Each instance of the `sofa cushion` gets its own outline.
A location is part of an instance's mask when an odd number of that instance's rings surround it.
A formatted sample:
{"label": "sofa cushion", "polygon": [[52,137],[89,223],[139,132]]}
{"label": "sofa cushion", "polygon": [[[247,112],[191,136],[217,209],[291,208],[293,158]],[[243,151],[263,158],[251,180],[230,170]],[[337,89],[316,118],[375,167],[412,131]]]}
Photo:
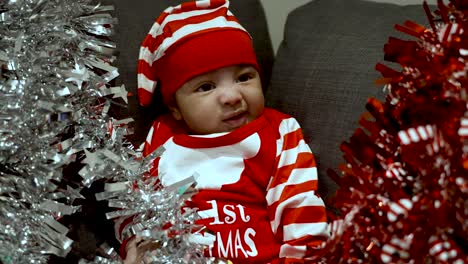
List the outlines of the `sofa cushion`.
{"label": "sofa cushion", "polygon": [[358,118],[365,110],[365,105],[369,97],[384,98],[382,87],[376,86],[373,82],[381,76],[374,68],[376,62],[383,62],[383,47],[389,36],[410,38],[394,30],[394,24],[401,24],[408,19],[421,24],[428,24],[422,5],[399,6],[394,4],[370,2],[361,0],[315,0],[296,9],[289,14],[285,28],[284,39],[279,48],[273,70],[271,84],[267,92],[267,105],[292,115],[298,119],[304,130],[305,137],[316,156],[319,170],[320,193],[327,198],[333,193],[336,187],[326,174],[327,168],[337,170],[339,164],[344,162],[340,148],[341,142],[348,140],[358,126]]}

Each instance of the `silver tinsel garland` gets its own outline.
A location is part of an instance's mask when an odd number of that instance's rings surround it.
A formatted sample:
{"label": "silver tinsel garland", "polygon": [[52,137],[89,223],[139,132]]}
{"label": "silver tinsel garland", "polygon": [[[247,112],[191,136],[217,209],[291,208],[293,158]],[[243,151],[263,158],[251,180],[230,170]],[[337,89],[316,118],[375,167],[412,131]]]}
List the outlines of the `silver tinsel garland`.
{"label": "silver tinsel garland", "polygon": [[[0,3],[0,61],[1,65],[0,86],[0,259],[2,263],[45,263],[51,253],[65,258],[71,248],[72,240],[66,236],[68,229],[57,221],[61,216],[76,213],[81,208],[72,205],[75,198],[82,198],[79,188],[59,188],[63,177],[62,170],[69,164],[82,157],[83,151],[93,149],[109,136],[105,129],[108,119],[106,112],[112,102],[109,100],[98,101],[104,91],[115,89],[114,96],[126,96],[124,87],[108,88],[109,82],[118,76],[117,69],[111,66],[115,45],[106,39],[112,32],[116,19],[105,13],[113,7],[91,5],[89,1],[9,1]],[[86,175],[82,186],[90,184],[92,176]]]}
{"label": "silver tinsel garland", "polygon": [[[147,254],[147,263],[222,263],[223,261],[204,258],[203,251],[207,246],[191,243],[188,238],[193,231],[196,213],[189,211],[182,214],[180,209],[194,181],[189,180],[167,188],[156,188],[142,176],[150,169],[153,160],[160,153],[144,158],[124,137],[132,132],[128,125],[133,119],[117,120],[108,114],[116,98],[127,103],[127,92],[124,86],[112,87],[111,83],[119,74],[113,65],[115,44],[110,39],[117,20],[107,13],[114,7],[97,5],[90,0],[9,0],[0,3],[0,154],[0,263],[47,263],[50,253],[64,258],[70,252],[73,241],[66,236],[69,230],[58,221],[62,216],[75,214],[80,208],[72,203],[77,198],[85,198],[79,193],[83,187],[88,187],[99,178],[108,182],[105,192],[96,195],[98,200],[108,200],[110,206],[119,209],[108,214],[108,219],[135,214],[134,222],[131,226],[132,233],[160,245],[157,250]],[[73,161],[85,164],[78,174],[83,178],[79,188],[63,187],[64,179],[63,170]],[[81,260],[79,263],[122,263],[114,249],[103,245],[104,256],[99,256],[92,262]]]}

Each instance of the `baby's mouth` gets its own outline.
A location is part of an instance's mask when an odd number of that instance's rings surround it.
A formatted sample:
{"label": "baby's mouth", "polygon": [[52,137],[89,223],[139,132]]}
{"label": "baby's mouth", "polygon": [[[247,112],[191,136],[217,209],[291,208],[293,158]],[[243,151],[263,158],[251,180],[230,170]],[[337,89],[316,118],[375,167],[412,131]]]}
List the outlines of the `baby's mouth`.
{"label": "baby's mouth", "polygon": [[239,127],[247,123],[248,116],[246,111],[242,111],[244,112],[237,113],[223,120],[223,122],[225,122],[231,126],[234,127]]}

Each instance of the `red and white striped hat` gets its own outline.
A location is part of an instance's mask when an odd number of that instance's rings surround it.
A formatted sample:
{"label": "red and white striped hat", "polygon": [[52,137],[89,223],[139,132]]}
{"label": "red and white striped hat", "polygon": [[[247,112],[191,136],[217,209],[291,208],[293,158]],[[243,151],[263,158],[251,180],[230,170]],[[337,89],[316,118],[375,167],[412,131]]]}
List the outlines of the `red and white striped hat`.
{"label": "red and white striped hat", "polygon": [[235,65],[250,65],[254,67],[260,72],[249,33],[243,28],[233,14],[228,10],[229,0],[203,0],[189,2],[173,7],[169,7],[159,16],[141,45],[138,66],[138,93],[140,104],[147,107],[150,103],[158,82],[164,102],[168,104],[174,94],[183,84],[196,76],[224,67]]}

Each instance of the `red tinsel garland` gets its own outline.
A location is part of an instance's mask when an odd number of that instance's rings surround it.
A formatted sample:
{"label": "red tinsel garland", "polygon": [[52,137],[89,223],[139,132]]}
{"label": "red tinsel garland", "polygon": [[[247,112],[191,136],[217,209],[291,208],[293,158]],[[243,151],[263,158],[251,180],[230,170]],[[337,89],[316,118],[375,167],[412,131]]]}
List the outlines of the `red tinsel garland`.
{"label": "red tinsel garland", "polygon": [[339,169],[343,175],[330,174],[340,187],[334,198],[334,206],[341,212],[332,224],[332,238],[329,243],[324,261],[328,263],[468,263],[468,80],[467,76],[468,62],[468,0],[453,0],[447,5],[439,0],[435,19],[425,2],[424,6],[429,19],[430,29],[409,21],[402,25],[396,25],[396,29],[412,36],[417,40],[402,40],[391,37],[385,47],[385,60],[395,62],[401,66],[401,70],[395,70],[379,63],[376,68],[384,77],[376,82],[385,85],[387,95],[385,103],[371,97],[366,106],[367,111],[359,120],[360,126],[348,142],[343,142],[341,146],[346,162]]}

